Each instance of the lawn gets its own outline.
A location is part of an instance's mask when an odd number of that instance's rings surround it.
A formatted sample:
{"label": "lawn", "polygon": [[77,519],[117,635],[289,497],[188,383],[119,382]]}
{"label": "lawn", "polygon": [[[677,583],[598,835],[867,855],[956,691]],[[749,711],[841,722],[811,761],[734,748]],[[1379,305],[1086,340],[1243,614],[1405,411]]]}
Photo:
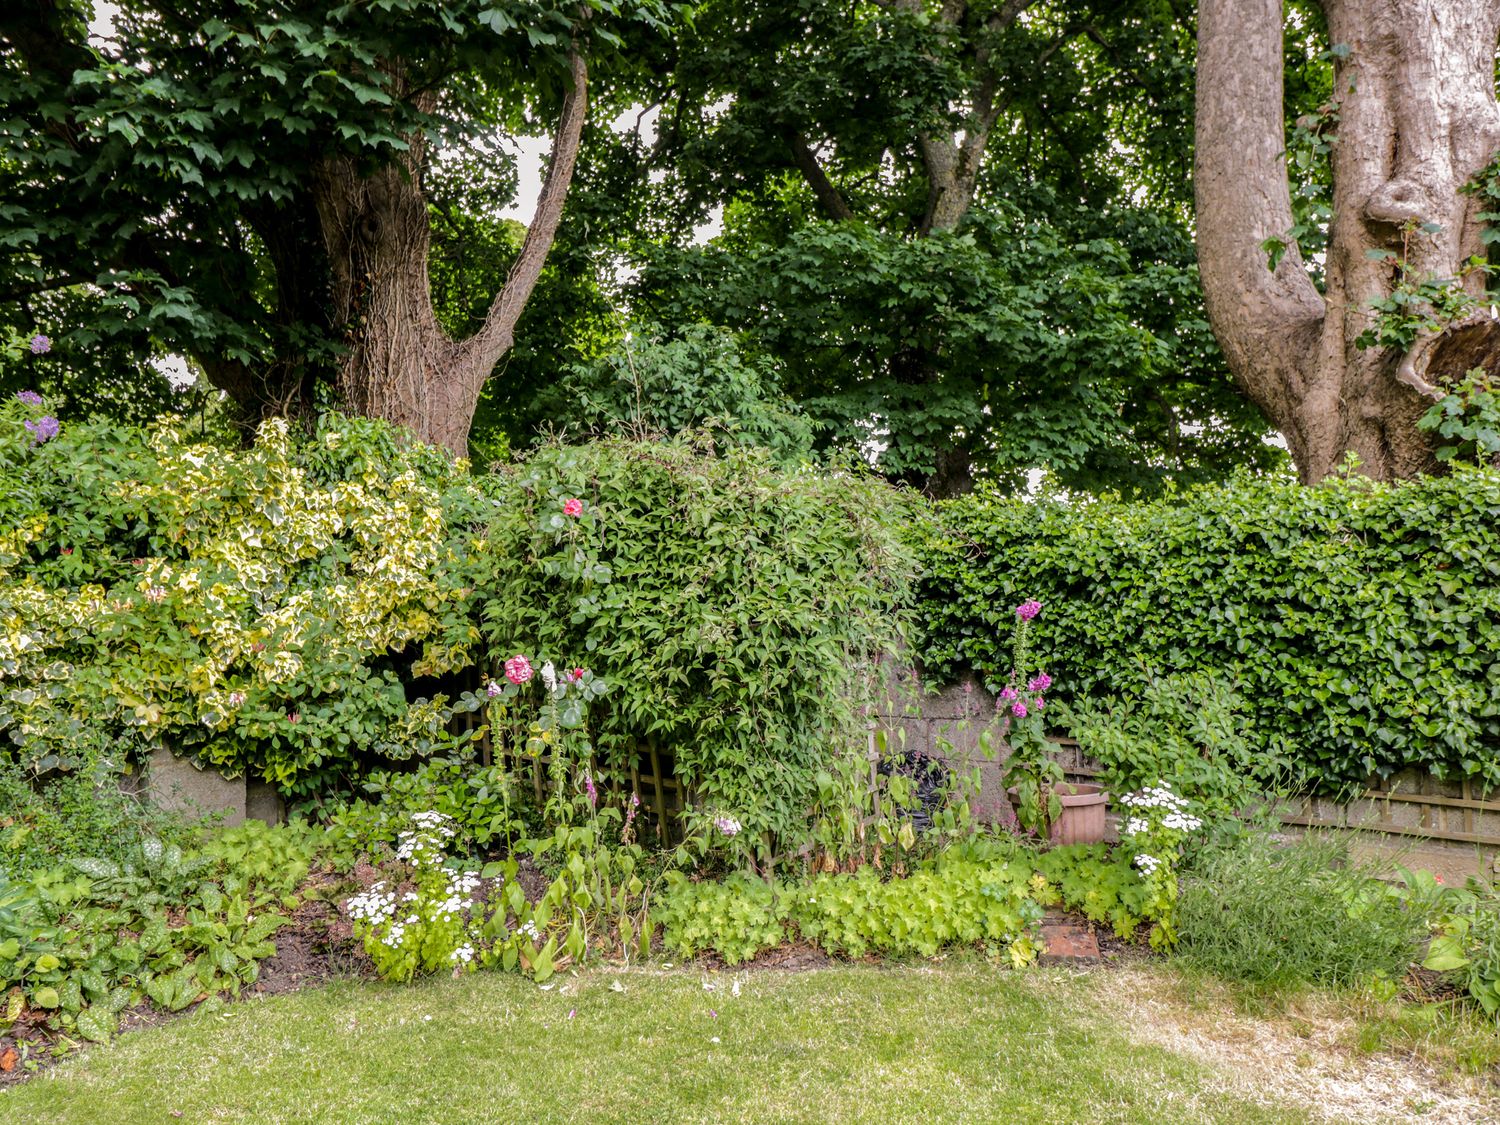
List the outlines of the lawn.
{"label": "lawn", "polygon": [[593,971],[550,990],[499,973],[430,981],[414,987],[343,983],[291,996],[258,1000],[122,1037],[0,1095],[0,1120],[36,1122],[323,1122],[814,1121],[1293,1122],[1313,1120],[1302,1106],[1254,1102],[1230,1089],[1213,1066],[1128,1037],[1117,1018],[1090,1002],[1098,978],[1048,970],[1019,975],[963,962],[935,967],[835,967],[805,972],[706,973],[698,970]]}

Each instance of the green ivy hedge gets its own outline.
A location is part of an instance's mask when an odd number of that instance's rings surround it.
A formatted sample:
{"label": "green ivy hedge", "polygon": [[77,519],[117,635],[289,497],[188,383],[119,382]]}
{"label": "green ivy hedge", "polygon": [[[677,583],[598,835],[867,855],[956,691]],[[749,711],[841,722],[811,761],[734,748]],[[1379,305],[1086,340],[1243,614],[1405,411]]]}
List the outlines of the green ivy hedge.
{"label": "green ivy hedge", "polygon": [[942,505],[921,546],[925,569],[918,596],[920,650],[930,676],[950,679],[971,668],[995,688],[1005,683],[1014,605],[1035,597],[1046,607],[1034,626],[1034,647],[1064,700],[1136,694],[1151,676],[1204,669],[1221,670],[1238,682],[1252,704],[1257,730],[1287,739],[1313,778],[1330,787],[1417,766],[1445,778],[1500,778],[1500,471],[1462,467],[1447,477],[1383,486],[1352,475],[1309,488],[1282,479],[1253,479],[1138,503],[1113,500],[1007,499],[979,494]]}

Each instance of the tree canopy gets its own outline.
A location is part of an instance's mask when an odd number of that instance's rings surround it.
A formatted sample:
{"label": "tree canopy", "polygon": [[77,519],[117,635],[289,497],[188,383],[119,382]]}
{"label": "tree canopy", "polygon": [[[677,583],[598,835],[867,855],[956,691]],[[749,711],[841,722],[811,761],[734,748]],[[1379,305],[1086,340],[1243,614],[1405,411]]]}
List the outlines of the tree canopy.
{"label": "tree canopy", "polygon": [[[383,0],[378,4],[237,0],[214,4],[124,0],[109,39],[89,38],[85,0],[23,0],[0,15],[0,330],[50,333],[55,350],[25,370],[68,398],[67,410],[141,419],[175,400],[152,360],[183,354],[244,420],[342,407],[401,421],[428,439],[487,458],[555,431],[694,426],[714,418],[808,455],[860,453],[891,477],[945,495],[984,479],[1015,488],[1040,468],[1069,489],[1146,491],[1285,463],[1269,432],[1286,431],[1300,465],[1308,460],[1299,422],[1211,332],[1199,279],[1199,201],[1194,195],[1198,7],[1181,0],[637,0]],[[1335,72],[1350,65],[1318,2],[1265,0],[1267,81],[1279,92],[1266,157],[1290,165],[1288,212],[1250,246],[1261,268],[1281,260],[1322,288],[1340,130]],[[501,217],[518,192],[513,139],[546,138],[546,188],[529,223]],[[1229,152],[1238,144],[1232,121],[1218,129]]]}

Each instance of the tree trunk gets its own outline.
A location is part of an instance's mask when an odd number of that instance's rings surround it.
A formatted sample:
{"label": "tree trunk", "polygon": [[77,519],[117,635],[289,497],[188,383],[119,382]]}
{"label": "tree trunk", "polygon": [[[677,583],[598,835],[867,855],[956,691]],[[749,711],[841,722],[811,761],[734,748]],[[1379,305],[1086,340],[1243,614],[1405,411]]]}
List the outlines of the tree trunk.
{"label": "tree trunk", "polygon": [[422,440],[466,457],[469,430],[484,382],[513,343],[515,327],[538,280],[559,223],[579,147],[586,109],[587,67],[581,52],[570,55],[571,87],[565,97],[546,179],[519,255],[479,331],[465,340],[450,339],[436,318],[429,281],[430,224],[422,177],[426,161],[426,141],[414,136],[404,157],[367,175],[349,158],[330,159],[315,170],[313,186],[331,275],[334,324],[344,327],[347,352],[337,380],[347,410],[407,427]]}
{"label": "tree trunk", "polygon": [[[1237,381],[1284,435],[1304,482],[1327,477],[1351,451],[1362,472],[1377,479],[1406,478],[1433,467],[1430,443],[1415,424],[1445,384],[1477,364],[1500,373],[1500,331],[1489,313],[1443,327],[1406,349],[1356,346],[1356,340],[1377,321],[1370,302],[1390,296],[1399,280],[1393,261],[1371,252],[1404,253],[1411,278],[1457,278],[1470,255],[1481,253],[1479,201],[1459,191],[1500,148],[1500,113],[1493,88],[1500,2],[1491,0],[1324,0],[1331,42],[1349,49],[1336,63],[1334,93],[1339,119],[1332,157],[1334,189],[1325,294],[1317,292],[1294,245],[1272,273],[1262,243],[1287,236],[1293,222],[1284,159],[1282,0],[1202,0],[1199,11],[1196,146],[1196,189],[1199,261],[1209,318]],[[1442,227],[1431,236],[1411,229],[1422,222]],[[1466,283],[1477,296],[1483,276],[1473,273]]]}

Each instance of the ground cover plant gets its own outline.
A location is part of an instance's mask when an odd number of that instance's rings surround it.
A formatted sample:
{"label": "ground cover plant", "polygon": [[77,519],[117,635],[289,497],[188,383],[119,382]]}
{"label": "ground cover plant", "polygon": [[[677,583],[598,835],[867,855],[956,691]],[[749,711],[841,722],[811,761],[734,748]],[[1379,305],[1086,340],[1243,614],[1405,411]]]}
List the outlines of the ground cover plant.
{"label": "ground cover plant", "polygon": [[[294,827],[274,829],[256,823],[218,833],[207,843],[190,849],[149,836],[113,857],[74,857],[63,865],[23,877],[0,876],[0,986],[5,989],[7,1030],[28,1029],[34,1034],[15,1037],[28,1050],[48,1046],[60,1052],[81,1040],[105,1041],[117,1030],[122,1013],[148,1002],[163,1013],[218,1004],[257,980],[260,963],[276,952],[271,939],[299,903],[315,848],[307,830]],[[6,1049],[12,1071],[18,1062],[14,1045]]]}
{"label": "ground cover plant", "polygon": [[122,789],[119,757],[85,750],[82,763],[74,770],[55,773],[38,784],[32,774],[18,763],[0,754],[0,870],[14,877],[50,868],[67,859],[82,856],[117,858],[134,849],[147,837],[182,845],[194,835],[193,826],[180,817],[160,811],[137,794]]}

